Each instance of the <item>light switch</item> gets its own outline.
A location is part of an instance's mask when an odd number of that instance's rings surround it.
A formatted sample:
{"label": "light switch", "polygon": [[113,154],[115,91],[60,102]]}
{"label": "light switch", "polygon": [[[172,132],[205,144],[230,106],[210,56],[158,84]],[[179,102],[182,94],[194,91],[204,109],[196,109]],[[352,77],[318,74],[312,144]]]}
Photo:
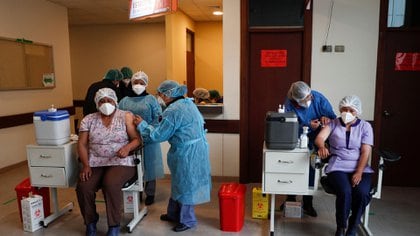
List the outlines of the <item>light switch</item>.
{"label": "light switch", "polygon": [[345,46],[343,45],[335,45],[334,51],[337,52],[344,52],[345,50]]}
{"label": "light switch", "polygon": [[321,50],[323,51],[321,52],[332,52],[332,45],[323,45]]}

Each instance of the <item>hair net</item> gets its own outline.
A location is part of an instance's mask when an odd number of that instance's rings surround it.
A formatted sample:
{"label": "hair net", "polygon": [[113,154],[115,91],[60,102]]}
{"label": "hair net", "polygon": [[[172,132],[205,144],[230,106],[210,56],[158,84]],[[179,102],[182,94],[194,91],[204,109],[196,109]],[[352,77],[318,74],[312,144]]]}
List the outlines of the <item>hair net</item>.
{"label": "hair net", "polygon": [[351,95],[344,97],[339,103],[339,109],[341,109],[343,107],[350,107],[356,111],[357,115],[363,114],[362,113],[362,105],[361,101],[359,97],[355,95]]}
{"label": "hair net", "polygon": [[148,78],[147,74],[142,71],[139,71],[137,72],[132,76],[131,81],[138,80],[142,80],[145,84],[147,87],[148,83]]}
{"label": "hair net", "polygon": [[292,84],[288,92],[288,98],[297,101],[299,101],[303,99],[311,93],[311,89],[305,82],[301,81],[297,81]]}
{"label": "hair net", "polygon": [[182,96],[187,93],[187,88],[185,85],[181,85],[176,82],[177,81],[170,80],[166,80],[160,84],[157,90],[161,93],[168,97],[173,97],[171,98]]}
{"label": "hair net", "polygon": [[123,75],[123,79],[129,78],[130,80],[131,78],[133,75],[133,74],[132,70],[128,67],[123,67],[122,69],[121,67],[121,72]]}
{"label": "hair net", "polygon": [[208,99],[210,95],[208,90],[203,88],[197,88],[193,91],[193,95],[197,98],[204,99]]}
{"label": "hair net", "polygon": [[100,89],[96,92],[94,100],[97,107],[98,107],[98,104],[101,99],[106,97],[111,99],[115,102],[116,106],[118,103],[118,99],[116,95],[115,91],[109,88],[103,88],[101,89]]}
{"label": "hair net", "polygon": [[110,69],[106,74],[104,77],[104,79],[110,80],[112,81],[117,80],[121,80],[123,79],[123,75],[119,70],[115,69]]}

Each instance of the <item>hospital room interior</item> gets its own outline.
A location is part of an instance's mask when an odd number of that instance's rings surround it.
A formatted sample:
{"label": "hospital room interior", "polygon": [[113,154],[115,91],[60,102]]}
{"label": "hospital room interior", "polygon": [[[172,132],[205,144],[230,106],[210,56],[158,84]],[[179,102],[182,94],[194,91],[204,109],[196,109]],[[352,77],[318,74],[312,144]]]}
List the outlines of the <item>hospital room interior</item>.
{"label": "hospital room interior", "polygon": [[[164,80],[172,80],[189,90],[184,96],[193,99],[195,90],[219,92],[219,102],[205,101],[195,104],[204,121],[205,137],[208,143],[211,180],[210,201],[195,206],[196,226],[177,232],[172,223],[161,219],[172,195],[171,170],[167,163],[171,144],[167,141],[161,142],[164,177],[157,180],[154,202],[146,206],[142,177],[137,178],[136,188],[123,189],[120,235],[337,235],[336,212],[336,194],[328,192],[322,180],[328,167],[302,142],[295,113],[283,110],[292,84],[298,81],[304,81],[314,93],[319,92],[329,101],[336,117],[340,119],[343,97],[356,94],[363,106],[357,117],[371,125],[373,140],[368,162],[373,170],[370,200],[357,227],[357,235],[420,235],[420,182],[417,173],[420,161],[416,158],[420,112],[417,105],[420,73],[420,2],[416,0],[175,0],[168,1],[116,0],[1,0],[0,6],[0,140],[2,152],[0,158],[0,235],[84,235],[86,230],[75,189],[81,167],[77,148],[86,94],[90,85],[107,78],[109,70],[130,67],[133,73],[142,71],[148,75],[147,92],[157,98],[164,92],[159,90]],[[103,193],[99,190],[95,201],[99,218],[97,222],[97,235],[107,235],[107,213]],[[312,195],[315,215],[308,215],[302,208],[304,195]],[[295,157],[303,160],[302,172],[274,167],[280,164],[297,164]],[[138,13],[141,4],[153,4],[164,6],[160,12]],[[140,162],[136,167],[137,173],[144,174],[143,152],[139,150]],[[59,171],[60,179],[43,172],[51,169]],[[51,154],[43,154],[42,150],[61,156],[59,161],[51,161]],[[42,141],[46,134],[56,140],[51,143]],[[47,114],[64,114],[64,118],[48,117]],[[278,140],[287,142],[287,146],[271,144]],[[41,218],[34,212],[36,208],[43,212]],[[295,201],[289,201],[288,195],[296,195]],[[288,180],[298,175],[302,181]]]}

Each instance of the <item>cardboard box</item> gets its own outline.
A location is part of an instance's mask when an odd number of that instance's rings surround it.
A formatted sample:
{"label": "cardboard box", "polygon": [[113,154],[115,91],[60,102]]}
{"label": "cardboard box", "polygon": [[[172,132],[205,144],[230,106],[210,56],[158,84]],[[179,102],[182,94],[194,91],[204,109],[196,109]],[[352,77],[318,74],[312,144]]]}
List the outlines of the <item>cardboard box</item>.
{"label": "cardboard box", "polygon": [[302,204],[301,202],[297,202],[287,201],[285,202],[284,215],[285,217],[294,218],[301,218],[302,216]]}
{"label": "cardboard box", "polygon": [[134,211],[133,201],[134,201],[133,193],[130,191],[123,191],[124,205],[124,213],[133,213]]}
{"label": "cardboard box", "polygon": [[262,193],[262,189],[259,187],[254,187],[252,190],[252,218],[261,219],[267,219],[269,215],[269,196],[268,194],[264,194]]}
{"label": "cardboard box", "polygon": [[45,220],[44,219],[44,215],[43,204],[42,196],[38,195],[32,195],[31,197],[25,198],[21,200],[22,214],[23,224],[23,228],[24,230],[29,232],[33,232],[41,228],[42,228],[41,221]]}

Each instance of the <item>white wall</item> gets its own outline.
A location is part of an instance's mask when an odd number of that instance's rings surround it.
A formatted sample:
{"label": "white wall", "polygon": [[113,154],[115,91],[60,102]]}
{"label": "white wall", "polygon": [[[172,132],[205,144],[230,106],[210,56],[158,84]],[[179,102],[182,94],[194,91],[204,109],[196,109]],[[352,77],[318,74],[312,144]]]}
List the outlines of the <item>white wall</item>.
{"label": "white wall", "polygon": [[313,2],[313,30],[311,84],[313,89],[321,91],[330,101],[338,115],[338,103],[344,95],[356,94],[361,98],[363,106],[363,112],[362,116],[364,119],[373,120],[375,91],[376,72],[379,24],[379,12],[380,0],[334,0],[334,6],[329,34],[327,44],[332,45],[345,45],[345,53],[325,53],[321,52],[321,48],[324,42],[327,31],[331,0],[318,0]]}
{"label": "white wall", "polygon": [[[206,136],[209,144],[210,150],[209,156],[211,167],[211,176],[218,176],[239,177],[239,135],[233,134],[208,133]],[[165,175],[166,174],[171,174],[167,165],[167,153],[170,147],[170,143],[166,142],[161,143]]]}
{"label": "white wall", "polygon": [[223,58],[223,100],[224,106],[223,119],[232,120],[240,120],[240,45],[240,31],[241,27],[240,22],[240,0],[229,0],[227,1],[223,1]]}
{"label": "white wall", "polygon": [[[43,0],[2,0],[0,3],[0,37],[15,38],[24,38],[35,42],[52,45],[53,49],[53,53],[56,87],[51,89],[0,91],[0,116],[28,113],[49,108],[52,103],[57,107],[63,107],[72,106],[72,92],[68,24],[67,11],[64,7]],[[0,129],[0,147],[2,152],[0,160],[0,169],[26,160],[26,145],[35,142],[34,126],[31,124],[4,129]]]}

